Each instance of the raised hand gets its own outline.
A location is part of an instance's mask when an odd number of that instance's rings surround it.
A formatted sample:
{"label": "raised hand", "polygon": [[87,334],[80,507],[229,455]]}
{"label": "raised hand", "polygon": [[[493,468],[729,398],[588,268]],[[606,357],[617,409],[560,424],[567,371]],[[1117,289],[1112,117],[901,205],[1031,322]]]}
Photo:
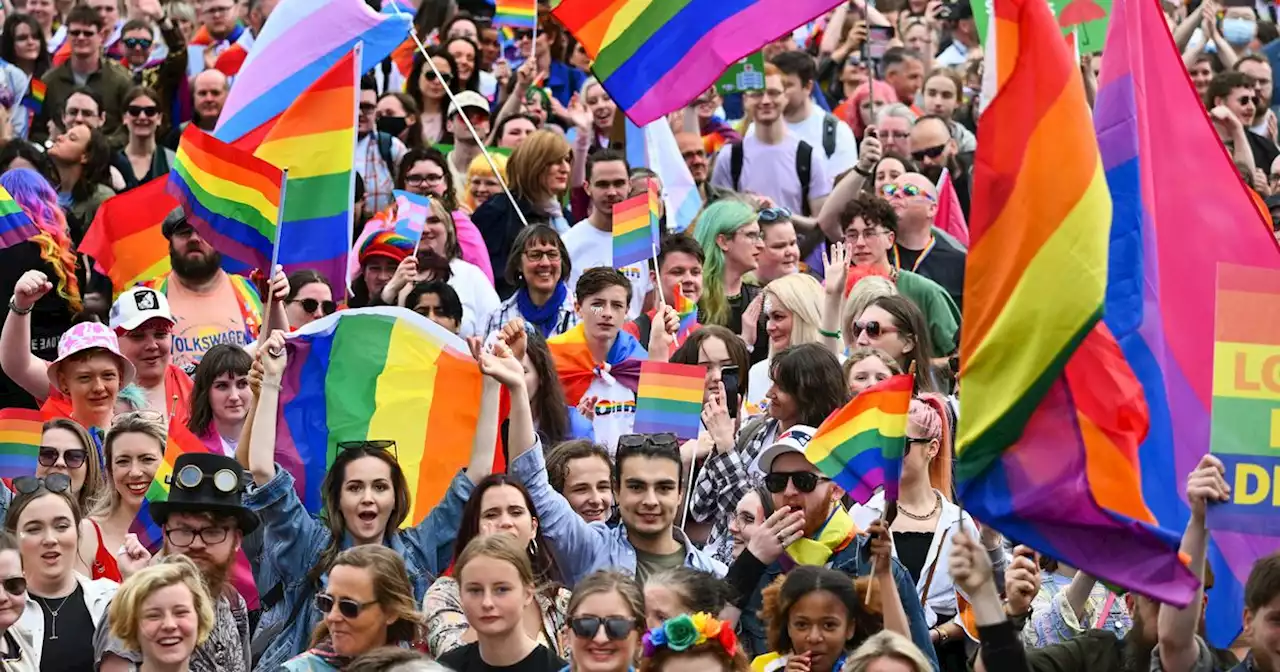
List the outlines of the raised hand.
{"label": "raised hand", "polygon": [[1032,601],[1038,593],[1041,582],[1039,568],[1035,560],[1034,553],[1030,548],[1020,545],[1014,549],[1014,558],[1005,574],[1005,587],[1007,611],[1011,615],[1025,615],[1030,613]]}
{"label": "raised hand", "polygon": [[39,299],[53,289],[53,285],[44,273],[37,270],[28,270],[22,275],[14,286],[13,295],[13,303],[19,309],[25,311],[31,309]]}
{"label": "raised hand", "polygon": [[565,118],[572,122],[575,127],[582,133],[589,132],[592,128],[593,122],[593,118],[585,103],[578,94],[574,93],[568,106],[565,110]]}
{"label": "raised hand", "polygon": [[279,381],[287,365],[287,354],[285,346],[285,333],[280,330],[273,330],[267,339],[258,350],[256,356],[262,367],[264,379],[275,381]]}
{"label": "raised hand", "polygon": [[892,575],[892,541],[883,520],[876,520],[870,524],[865,532],[870,536],[869,543],[870,553],[872,560],[873,575],[879,578]]}
{"label": "raised hand", "polygon": [[828,248],[823,257],[826,271],[824,279],[824,290],[829,297],[843,297],[848,276],[850,251],[843,241],[828,243]]}
{"label": "raised hand", "polygon": [[269,296],[277,302],[284,302],[288,297],[290,290],[289,282],[287,276],[284,271],[283,266],[277,265],[269,283]]}
{"label": "raised hand", "polygon": [[1193,517],[1203,521],[1208,504],[1229,501],[1230,497],[1230,488],[1225,479],[1225,468],[1219,458],[1207,453],[1201,459],[1197,466],[1187,477],[1187,494]]}
{"label": "raised hand", "polygon": [[763,311],[763,302],[764,294],[762,291],[749,303],[742,316],[742,332],[740,336],[749,347],[754,346],[757,334],[757,329],[758,321]]}
{"label": "raised hand", "polygon": [[722,382],[718,387],[718,393],[712,394],[703,406],[701,418],[715,444],[715,450],[723,454],[727,453],[734,448],[734,429],[733,422],[725,403],[725,392]]}
{"label": "raised hand", "polygon": [[501,329],[497,338],[507,345],[516,359],[523,360],[527,351],[527,333],[524,320],[517,316],[505,324]]}
{"label": "raised hand", "polygon": [[872,170],[880,160],[883,154],[883,149],[881,144],[876,135],[876,129],[874,125],[869,125],[860,144],[857,166],[864,172],[868,172]]}
{"label": "raised hand", "polygon": [[994,585],[992,565],[987,553],[978,542],[970,537],[964,532],[957,532],[953,538],[953,545],[950,560],[950,573],[954,583],[972,597],[985,587],[994,592]]}
{"label": "raised hand", "polygon": [[482,373],[510,390],[525,389],[524,368],[520,361],[516,359],[506,344],[500,341],[493,344],[491,348],[484,348],[482,340],[476,337],[469,337],[468,343]]}
{"label": "raised hand", "polygon": [[136,534],[128,533],[125,537],[124,542],[115,554],[115,558],[123,578],[128,578],[138,571],[147,567],[151,560],[152,555],[139,541]]}
{"label": "raised hand", "polygon": [[768,517],[747,542],[746,550],[763,563],[769,565],[776,561],[788,546],[803,537],[804,513],[801,509],[793,511],[789,506],[783,506]]}

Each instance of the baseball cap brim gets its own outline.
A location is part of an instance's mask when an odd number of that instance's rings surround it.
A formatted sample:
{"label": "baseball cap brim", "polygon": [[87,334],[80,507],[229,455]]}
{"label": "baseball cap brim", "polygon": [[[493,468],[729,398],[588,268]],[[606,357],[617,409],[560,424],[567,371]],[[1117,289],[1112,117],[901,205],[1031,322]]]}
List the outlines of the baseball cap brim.
{"label": "baseball cap brim", "polygon": [[171,316],[160,310],[149,311],[141,312],[124,321],[117,325],[113,325],[113,328],[125,331],[131,331],[140,327],[148,321],[154,319],[159,319],[167,321],[170,325],[176,325],[176,320]]}

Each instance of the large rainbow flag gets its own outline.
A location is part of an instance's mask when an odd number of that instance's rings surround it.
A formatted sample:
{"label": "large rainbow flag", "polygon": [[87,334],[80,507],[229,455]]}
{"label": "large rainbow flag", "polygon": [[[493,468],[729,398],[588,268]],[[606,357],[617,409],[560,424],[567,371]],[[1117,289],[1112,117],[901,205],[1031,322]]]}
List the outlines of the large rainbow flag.
{"label": "large rainbow flag", "polygon": [[565,0],[551,12],[582,45],[593,60],[593,72],[627,116],[640,127],[686,105],[705,90],[733,63],[840,4],[844,0]]}
{"label": "large rainbow flag", "polygon": [[193,228],[221,254],[223,268],[229,272],[238,273],[270,268],[277,232],[283,176],[279,169],[247,152],[222,142],[191,124],[184,132],[167,183],[167,191],[181,203]]}
{"label": "large rainbow flag", "polygon": [[427,319],[401,307],[346,310],[307,325],[290,335],[287,342],[289,358],[282,385],[275,460],[294,476],[299,497],[308,511],[315,513],[321,509],[321,483],[343,441],[395,440],[397,458],[409,481],[412,509],[404,524],[420,523],[442,498],[455,474],[469,459],[479,414],[481,375],[463,340]]}
{"label": "large rainbow flag", "polygon": [[1200,583],[1178,557],[1179,535],[1160,529],[1143,500],[1137,450],[1147,431],[1147,410],[1139,386],[1110,331],[1100,322],[1107,283],[1107,251],[1112,205],[1081,79],[1048,5],[1040,0],[996,0],[986,50],[987,96],[975,162],[970,248],[966,271],[961,380],[967,402],[959,428],[956,469],[958,491],[969,513],[1010,537],[1099,578],[1171,604],[1186,606]]}
{"label": "large rainbow flag", "polygon": [[[255,152],[255,156],[279,168],[288,170],[280,232],[278,260],[287,273],[303,269],[319,270],[326,278],[340,278],[345,271],[351,243],[354,191],[354,161],[359,93],[360,44],[352,50],[310,86],[280,117]],[[345,285],[334,284],[335,300],[345,299]]]}
{"label": "large rainbow flag", "polygon": [[167,176],[160,176],[136,188],[105,200],[99,208],[80,246],[80,251],[94,259],[97,269],[112,280],[113,294],[117,295],[138,284],[158,278],[171,270],[168,241],[164,238],[161,228],[163,220],[180,203],[166,192]]}
{"label": "large rainbow flag", "polygon": [[[1145,500],[1163,527],[1182,531],[1190,514],[1184,496],[1186,477],[1209,447],[1216,280],[1219,262],[1273,270],[1280,267],[1280,251],[1203,111],[1164,21],[1163,13],[1154,0],[1116,0],[1112,10],[1094,117],[1100,149],[1114,203],[1105,316],[1139,382],[1150,412],[1150,430],[1139,451]],[[1209,560],[1215,578],[1205,620],[1209,639],[1218,647],[1226,647],[1240,631],[1244,583],[1254,560],[1277,549],[1276,538],[1210,530]]]}
{"label": "large rainbow flag", "polygon": [[308,87],[350,52],[357,42],[362,44],[359,72],[368,72],[405,40],[411,27],[411,16],[380,14],[362,0],[282,0],[272,12],[239,72],[228,97],[214,134],[224,142],[237,142],[247,137],[247,148],[252,149],[275,121]]}

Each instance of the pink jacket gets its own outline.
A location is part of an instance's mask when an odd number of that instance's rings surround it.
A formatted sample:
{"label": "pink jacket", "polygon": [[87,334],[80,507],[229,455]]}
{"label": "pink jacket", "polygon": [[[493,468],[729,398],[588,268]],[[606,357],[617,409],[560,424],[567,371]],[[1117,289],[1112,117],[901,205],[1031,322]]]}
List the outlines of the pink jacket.
{"label": "pink jacket", "polygon": [[495,281],[489,253],[483,237],[477,226],[472,221],[468,213],[462,210],[455,210],[453,214],[458,243],[461,249],[462,259],[480,268],[492,285]]}

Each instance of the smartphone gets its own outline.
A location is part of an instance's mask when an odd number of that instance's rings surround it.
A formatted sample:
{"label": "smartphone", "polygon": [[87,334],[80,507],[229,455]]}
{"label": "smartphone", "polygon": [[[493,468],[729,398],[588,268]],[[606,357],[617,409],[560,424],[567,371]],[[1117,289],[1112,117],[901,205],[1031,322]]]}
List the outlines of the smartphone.
{"label": "smartphone", "polygon": [[888,48],[888,43],[895,37],[895,32],[893,26],[882,26],[876,25],[868,27],[868,54],[869,58],[877,61],[881,59]]}
{"label": "smartphone", "polygon": [[740,399],[740,372],[738,367],[733,365],[723,367],[721,373],[722,381],[725,391],[725,403],[730,417],[736,419],[741,402]]}

